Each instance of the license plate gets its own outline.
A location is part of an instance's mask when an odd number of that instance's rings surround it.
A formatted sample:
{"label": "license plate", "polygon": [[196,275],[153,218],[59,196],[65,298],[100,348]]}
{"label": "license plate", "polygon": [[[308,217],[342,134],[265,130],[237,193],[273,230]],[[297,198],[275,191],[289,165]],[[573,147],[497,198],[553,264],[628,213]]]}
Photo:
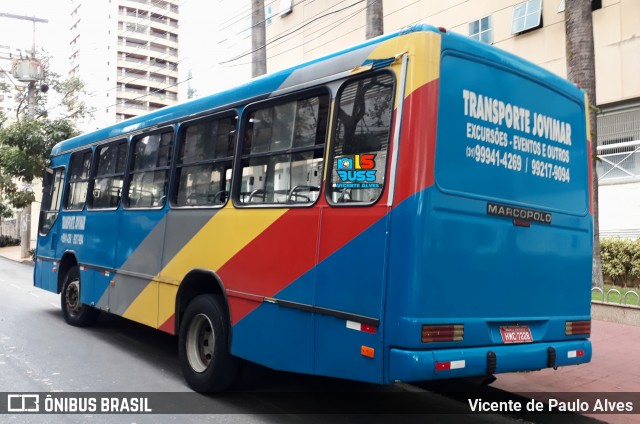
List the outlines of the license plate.
{"label": "license plate", "polygon": [[510,326],[506,327],[500,327],[500,331],[502,339],[504,343],[529,343],[533,341],[532,337],[531,332],[528,326]]}

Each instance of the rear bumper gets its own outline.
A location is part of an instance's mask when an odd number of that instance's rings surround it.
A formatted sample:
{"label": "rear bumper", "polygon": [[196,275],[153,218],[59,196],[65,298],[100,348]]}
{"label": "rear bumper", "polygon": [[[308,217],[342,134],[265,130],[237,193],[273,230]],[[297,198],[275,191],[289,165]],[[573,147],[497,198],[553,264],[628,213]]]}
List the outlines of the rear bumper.
{"label": "rear bumper", "polygon": [[[390,352],[388,383],[401,381],[412,382],[450,378],[481,376],[489,374],[522,371],[537,370],[553,366],[576,365],[589,362],[592,354],[591,342],[585,339],[568,341],[543,343],[531,343],[455,349],[442,349],[425,351],[407,350],[392,348]],[[448,367],[441,365],[448,362],[451,364],[449,369],[440,369]]]}

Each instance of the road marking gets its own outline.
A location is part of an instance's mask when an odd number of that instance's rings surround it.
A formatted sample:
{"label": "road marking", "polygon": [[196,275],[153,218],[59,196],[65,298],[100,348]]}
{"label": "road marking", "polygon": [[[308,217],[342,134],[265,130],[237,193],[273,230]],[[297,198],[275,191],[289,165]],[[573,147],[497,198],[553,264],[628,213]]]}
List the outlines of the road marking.
{"label": "road marking", "polygon": [[31,291],[27,292],[32,296],[37,298],[41,298],[39,297],[41,296],[37,295]]}
{"label": "road marking", "polygon": [[12,283],[9,285],[19,290],[23,289],[19,286]]}

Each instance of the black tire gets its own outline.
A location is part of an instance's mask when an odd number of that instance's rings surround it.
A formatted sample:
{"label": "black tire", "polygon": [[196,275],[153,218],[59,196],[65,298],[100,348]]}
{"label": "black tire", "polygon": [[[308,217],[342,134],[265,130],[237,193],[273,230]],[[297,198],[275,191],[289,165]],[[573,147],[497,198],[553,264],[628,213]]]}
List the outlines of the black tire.
{"label": "black tire", "polygon": [[80,290],[81,288],[79,271],[77,266],[73,266],[67,272],[65,276],[61,292],[61,305],[65,321],[72,326],[83,327],[89,326],[95,323],[99,316],[100,311],[90,306],[81,303],[80,298]]}
{"label": "black tire", "polygon": [[237,375],[238,365],[238,359],[229,353],[229,338],[230,324],[222,300],[219,296],[207,294],[195,297],[188,305],[181,321],[179,333],[179,355],[182,372],[189,386],[196,392],[218,392],[229,388]]}

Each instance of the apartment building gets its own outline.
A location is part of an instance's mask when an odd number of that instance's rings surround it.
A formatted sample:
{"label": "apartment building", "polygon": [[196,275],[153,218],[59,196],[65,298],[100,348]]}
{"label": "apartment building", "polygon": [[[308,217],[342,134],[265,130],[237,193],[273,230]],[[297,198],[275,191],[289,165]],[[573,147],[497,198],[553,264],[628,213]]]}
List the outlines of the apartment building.
{"label": "apartment building", "polygon": [[91,130],[168,106],[178,101],[178,48],[179,0],[107,0],[98,2],[86,0],[71,0],[71,36],[70,75],[77,75],[85,82],[88,94],[85,101],[95,109],[94,118],[84,125],[84,130]]}
{"label": "apartment building", "polygon": [[[594,30],[598,115],[600,218],[601,234],[605,236],[640,237],[640,77],[640,0],[592,0],[592,12]],[[469,36],[521,56],[565,78],[566,70],[564,0],[381,0],[383,4],[385,33],[416,23],[427,23]],[[267,29],[267,66],[269,73],[365,40],[366,2],[338,0],[265,0],[275,12]]]}

